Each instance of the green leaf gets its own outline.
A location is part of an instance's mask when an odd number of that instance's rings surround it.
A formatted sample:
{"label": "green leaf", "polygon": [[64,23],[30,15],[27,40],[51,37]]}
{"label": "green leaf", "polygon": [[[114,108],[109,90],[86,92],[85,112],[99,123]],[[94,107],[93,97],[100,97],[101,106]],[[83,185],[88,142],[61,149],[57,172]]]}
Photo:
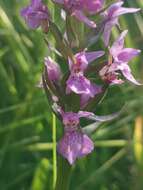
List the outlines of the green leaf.
{"label": "green leaf", "polygon": [[49,190],[53,188],[50,188],[51,184],[51,165],[48,159],[47,158],[43,158],[38,165],[35,171],[35,172],[32,182],[31,190],[47,190],[47,188],[48,186]]}

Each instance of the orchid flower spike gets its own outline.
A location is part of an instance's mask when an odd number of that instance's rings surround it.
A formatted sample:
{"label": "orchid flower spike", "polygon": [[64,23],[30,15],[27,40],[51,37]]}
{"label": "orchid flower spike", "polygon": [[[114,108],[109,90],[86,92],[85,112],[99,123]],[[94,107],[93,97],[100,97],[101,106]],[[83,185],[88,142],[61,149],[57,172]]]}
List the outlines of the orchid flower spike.
{"label": "orchid flower spike", "polygon": [[117,25],[119,25],[118,20],[119,20],[119,16],[129,13],[135,13],[141,10],[138,8],[129,8],[123,7],[121,6],[125,3],[123,1],[119,1],[119,2],[113,4],[103,13],[102,14],[104,18],[105,25],[104,27],[103,38],[105,46],[107,47],[109,43],[111,32],[112,28]]}
{"label": "orchid flower spike", "polygon": [[31,1],[30,5],[25,8],[22,9],[21,12],[22,17],[24,18],[27,24],[30,28],[35,29],[39,27],[40,26],[41,26],[44,32],[48,32],[48,22],[50,15],[49,17],[49,12],[47,6],[42,3],[42,0],[31,0]]}
{"label": "orchid flower spike", "polygon": [[137,85],[141,85],[140,83],[136,81],[136,80],[133,76],[131,72],[131,70],[128,64],[128,62],[138,55],[141,51],[137,49],[129,48],[124,48],[124,39],[127,34],[128,31],[126,30],[124,31],[123,31],[113,44],[109,51],[110,51],[110,55],[112,56],[113,61],[110,65],[109,63],[105,66],[104,66],[100,72],[100,75],[103,79],[108,80],[109,83],[116,84],[120,84],[124,82],[120,79],[118,79],[119,74],[119,70],[121,72],[126,79],[133,83]]}
{"label": "orchid flower spike", "polygon": [[102,7],[104,3],[104,0],[89,0],[91,1],[87,0],[54,0],[55,2],[63,5],[68,12],[70,12],[71,15],[76,17],[79,21],[83,22],[87,25],[93,28],[97,27],[96,26],[96,23],[93,21],[89,20],[87,16],[86,17],[85,12],[89,14],[94,14],[98,12]]}

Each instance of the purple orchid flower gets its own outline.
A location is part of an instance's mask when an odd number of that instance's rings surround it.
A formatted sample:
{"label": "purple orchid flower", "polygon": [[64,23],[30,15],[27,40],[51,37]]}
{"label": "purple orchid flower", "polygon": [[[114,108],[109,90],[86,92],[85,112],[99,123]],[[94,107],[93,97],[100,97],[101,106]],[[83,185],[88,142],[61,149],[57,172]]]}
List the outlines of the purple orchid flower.
{"label": "purple orchid flower", "polygon": [[[50,81],[55,83],[59,83],[57,82],[61,79],[62,75],[61,70],[58,64],[50,57],[45,57],[44,62],[45,66],[47,70],[47,75],[49,76],[47,76]],[[37,86],[37,87],[42,88],[43,88],[43,86],[42,77],[38,85]]]}
{"label": "purple orchid flower", "polygon": [[119,84],[123,83],[123,80],[119,79],[118,78],[119,74],[118,71],[120,71],[126,79],[133,83],[137,85],[140,85],[140,83],[136,81],[136,80],[133,76],[131,72],[131,70],[128,64],[129,61],[138,55],[141,51],[137,49],[128,48],[124,48],[124,39],[128,31],[126,29],[125,32],[124,30],[113,44],[111,48],[110,49],[110,55],[111,55],[113,59],[113,63],[108,63],[108,65],[104,66],[100,72],[100,76],[107,81],[109,81],[109,83],[115,84]]}
{"label": "purple orchid flower", "polygon": [[51,57],[45,57],[45,64],[47,71],[49,80],[54,81],[52,82],[56,82],[60,80],[62,75],[59,65],[53,60],[52,61]]}
{"label": "purple orchid flower", "polygon": [[77,158],[83,157],[93,151],[94,147],[94,144],[90,138],[85,134],[81,131],[81,129],[79,125],[80,121],[80,117],[78,113],[68,112],[62,114],[64,127],[64,134],[63,138],[59,141],[57,149],[60,154],[68,160],[70,164],[73,164]]}
{"label": "purple orchid flower", "polygon": [[76,63],[73,63],[69,58],[69,68],[71,73],[66,83],[67,84],[66,93],[68,94],[72,92],[81,95],[81,107],[83,107],[89,99],[89,98],[93,98],[96,94],[101,93],[102,90],[101,87],[91,83],[89,79],[87,79],[84,75],[84,73],[87,68],[89,63],[100,57],[104,55],[104,53],[103,51],[87,52],[83,51],[75,55]]}
{"label": "purple orchid flower", "polygon": [[31,4],[25,8],[24,7],[21,11],[22,18],[23,16],[26,22],[30,28],[35,29],[39,27],[40,25],[45,33],[46,32],[48,31],[48,22],[47,22],[49,18],[49,14],[47,6],[45,6],[42,2],[42,0],[31,0]]}
{"label": "purple orchid flower", "polygon": [[123,1],[119,1],[119,2],[113,4],[103,13],[101,14],[103,15],[105,19],[104,18],[105,26],[104,25],[103,39],[106,47],[107,46],[108,46],[111,33],[112,28],[117,25],[119,25],[118,20],[120,15],[126,14],[129,13],[134,13],[140,11],[140,9],[134,8],[128,8],[122,7],[123,3],[124,3]]}
{"label": "purple orchid flower", "polygon": [[85,134],[83,132],[81,127],[80,126],[80,119],[81,117],[85,117],[85,118],[101,122],[108,121],[112,120],[113,119],[119,115],[119,113],[114,114],[105,116],[98,116],[90,112],[79,111],[78,113],[68,112],[64,112],[60,110],[60,113],[62,116],[64,127],[64,135],[60,141],[59,141],[57,149],[60,154],[65,158],[66,158],[71,165],[75,162],[76,159],[86,156],[94,150],[94,144],[90,138]]}
{"label": "purple orchid flower", "polygon": [[71,14],[71,15],[76,17],[79,21],[83,22],[89,26],[93,28],[97,27],[96,26],[96,23],[93,21],[89,20],[87,16],[84,14],[85,12],[91,14],[96,13],[102,8],[104,1],[105,0],[89,0],[91,1],[87,0],[53,0],[57,3],[64,5],[64,6]]}
{"label": "purple orchid flower", "polygon": [[117,84],[121,84],[125,82],[121,79],[119,79],[120,74],[114,71],[115,72],[109,72],[110,64],[106,63],[108,64],[102,68],[99,73],[100,77],[101,75],[102,80],[106,81],[108,84],[112,85]]}

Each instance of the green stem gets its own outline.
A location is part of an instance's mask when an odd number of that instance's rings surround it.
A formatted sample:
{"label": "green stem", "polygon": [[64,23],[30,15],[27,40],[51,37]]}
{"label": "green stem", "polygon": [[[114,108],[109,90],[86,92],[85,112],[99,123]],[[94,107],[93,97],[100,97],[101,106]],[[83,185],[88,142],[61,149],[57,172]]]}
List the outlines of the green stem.
{"label": "green stem", "polygon": [[53,188],[55,188],[57,176],[57,160],[56,145],[56,118],[53,112],[52,116],[52,120],[53,126],[52,125],[53,130],[52,128],[53,132],[52,138],[53,140]]}
{"label": "green stem", "polygon": [[57,165],[58,169],[57,170],[58,174],[57,172],[57,181],[55,190],[68,190],[69,188],[70,177],[71,171],[71,166],[69,164],[63,157],[59,156],[58,155],[58,160]]}

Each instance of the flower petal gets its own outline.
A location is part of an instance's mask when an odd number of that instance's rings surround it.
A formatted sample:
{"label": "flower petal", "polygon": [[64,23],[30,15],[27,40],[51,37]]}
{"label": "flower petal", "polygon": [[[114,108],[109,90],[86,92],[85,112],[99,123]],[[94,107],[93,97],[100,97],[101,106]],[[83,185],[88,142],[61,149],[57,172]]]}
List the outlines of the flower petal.
{"label": "flower petal", "polygon": [[116,118],[120,115],[121,111],[108,115],[103,116],[99,116],[94,114],[90,114],[86,117],[91,120],[103,122],[110,121]]}
{"label": "flower petal", "polygon": [[82,157],[90,153],[94,150],[94,144],[92,140],[85,134],[83,134],[83,138],[82,142],[83,140],[82,145],[82,149],[81,149],[79,157]]}
{"label": "flower petal", "polygon": [[112,28],[116,25],[118,24],[118,18],[114,18],[116,19],[112,19],[112,20],[107,22],[105,25],[103,35],[103,40],[106,47],[108,46],[110,38]]}
{"label": "flower petal", "polygon": [[114,14],[114,17],[117,17],[124,14],[131,13],[135,13],[141,10],[140,8],[128,8],[123,7],[119,8]]}
{"label": "flower petal", "polygon": [[27,18],[26,23],[27,21],[27,25],[32,29],[35,29],[39,27],[40,25],[40,20],[38,19],[33,18],[31,17],[32,18]]}
{"label": "flower petal", "polygon": [[57,149],[60,154],[67,159],[70,164],[72,165],[78,157],[80,154],[80,153],[82,146],[81,144],[82,140],[81,134],[76,132],[72,132],[70,133],[65,133],[62,139],[59,141]]}
{"label": "flower petal", "polygon": [[76,93],[77,94],[90,94],[90,85],[91,85],[89,80],[85,77],[83,76],[71,75],[67,81],[67,88],[68,92],[70,90]]}
{"label": "flower petal", "polygon": [[[141,51],[137,49],[129,48],[124,48],[118,55],[118,60],[124,62],[128,63],[128,62],[138,55]],[[118,51],[117,48],[116,51]]]}
{"label": "flower petal", "polygon": [[137,85],[143,85],[137,81],[136,80],[132,74],[131,71],[130,67],[126,64],[124,64],[124,67],[123,65],[121,71],[125,78],[131,82]]}
{"label": "flower petal", "polygon": [[94,113],[90,112],[83,111],[79,111],[78,113],[79,117],[83,117],[87,118],[91,120],[102,122],[110,121],[116,118],[120,115],[121,111],[108,115],[102,116],[95,115]]}
{"label": "flower petal", "polygon": [[104,55],[106,53],[103,51],[94,51],[92,52],[85,52],[85,56],[88,62],[89,63],[100,57]]}
{"label": "flower petal", "polygon": [[26,16],[29,10],[29,8],[27,7],[25,8],[23,8],[20,12],[21,16],[24,17]]}
{"label": "flower petal", "polygon": [[42,0],[31,0],[31,7],[32,5],[34,9],[35,8],[40,7],[38,6],[42,4]]}
{"label": "flower petal", "polygon": [[124,30],[126,31],[123,31],[113,44],[111,48],[110,47],[110,52],[113,57],[115,58],[122,49],[123,49],[124,45],[124,39],[128,32],[128,30]]}
{"label": "flower petal", "polygon": [[57,149],[60,154],[68,160],[71,165],[75,162],[76,159],[84,156],[90,153],[94,149],[94,145],[93,143],[88,136],[84,134],[80,131],[72,131],[74,132],[66,133],[64,134],[63,138],[59,141]]}
{"label": "flower petal", "polygon": [[[30,28],[35,29],[39,27],[41,25],[42,27],[42,21],[44,21],[44,22],[49,18],[49,14],[48,9],[42,2],[41,0],[32,0],[30,5],[25,8],[24,7],[21,11],[21,16],[24,17],[25,20]],[[45,28],[47,27],[47,22],[44,24],[46,25]],[[44,25],[42,28],[44,29]]]}
{"label": "flower petal", "polygon": [[[116,3],[114,3],[108,8],[107,11],[105,11],[105,14],[107,14],[109,19],[114,17],[115,12],[125,3],[122,1]],[[107,13],[106,13],[107,12]]]}
{"label": "flower petal", "polygon": [[74,70],[75,69],[78,67],[78,70],[82,71],[80,72],[84,72],[84,71],[87,67],[88,66],[88,62],[86,56],[85,55],[85,51],[81,51],[83,52],[80,52],[76,54],[75,53],[76,64],[72,62],[73,61],[69,58],[68,62],[69,64],[69,68],[71,72],[71,74]]}
{"label": "flower petal", "polygon": [[96,95],[101,93],[102,91],[102,87],[98,85],[94,84],[91,84],[91,92],[88,96],[88,94],[83,94],[81,95],[80,104],[81,108],[82,108],[87,105],[88,102],[90,98],[92,98]]}
{"label": "flower petal", "polygon": [[78,114],[79,118],[83,117],[88,118],[94,115],[94,113],[85,111],[79,111]]}
{"label": "flower petal", "polygon": [[124,83],[125,82],[121,79],[115,79],[111,81],[111,85],[119,85]]}
{"label": "flower petal", "polygon": [[88,13],[93,14],[94,14],[99,11],[102,7],[104,3],[104,0],[89,0],[91,1],[87,0],[83,0],[84,5],[85,7],[85,11],[86,9]]}
{"label": "flower petal", "polygon": [[96,28],[96,23],[95,22],[90,20],[84,15],[82,11],[77,11],[77,10],[73,12],[72,15],[76,17],[78,20],[83,22],[90,27],[95,28]]}
{"label": "flower petal", "polygon": [[48,77],[51,81],[56,81],[60,80],[61,76],[61,71],[59,66],[55,61],[50,58],[52,57],[45,57],[45,65],[47,69]]}

